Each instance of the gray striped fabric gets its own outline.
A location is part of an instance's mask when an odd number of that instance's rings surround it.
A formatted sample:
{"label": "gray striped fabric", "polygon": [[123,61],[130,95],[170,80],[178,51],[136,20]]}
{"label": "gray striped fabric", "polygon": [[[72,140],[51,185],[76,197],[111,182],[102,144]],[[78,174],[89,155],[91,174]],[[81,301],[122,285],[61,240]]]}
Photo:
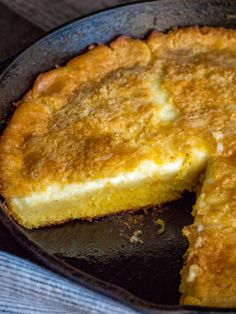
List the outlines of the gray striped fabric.
{"label": "gray striped fabric", "polygon": [[107,297],[103,296],[77,284],[54,273],[21,258],[14,256],[4,252],[0,252],[0,312],[20,314],[39,313],[77,313],[86,314],[95,313],[102,314],[106,313],[123,314],[135,314],[139,313]]}

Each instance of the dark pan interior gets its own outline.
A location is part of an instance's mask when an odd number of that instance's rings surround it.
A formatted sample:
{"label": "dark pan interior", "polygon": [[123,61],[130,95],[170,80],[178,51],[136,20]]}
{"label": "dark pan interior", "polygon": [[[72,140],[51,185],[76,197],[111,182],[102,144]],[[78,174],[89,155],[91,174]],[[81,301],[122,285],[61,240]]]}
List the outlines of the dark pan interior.
{"label": "dark pan interior", "polygon": [[[181,233],[183,226],[192,223],[191,210],[195,200],[194,194],[184,193],[183,198],[159,208],[153,208],[145,212],[141,211],[134,214],[125,213],[101,219],[92,223],[76,221],[53,227],[30,231],[25,230],[16,224],[1,210],[0,215],[1,219],[18,240],[43,262],[47,266],[73,279],[94,289],[130,304],[137,308],[148,311],[174,311],[188,313],[199,310],[190,308],[184,309],[174,305],[178,304],[179,294],[178,289],[180,277],[179,273],[183,264],[182,257],[188,245],[186,240]],[[70,58],[85,50],[88,45],[95,43],[108,42],[121,34],[136,37],[144,37],[153,29],[164,31],[174,27],[197,25],[219,26],[236,28],[236,0],[208,0],[188,1],[182,0],[168,1],[155,1],[125,6],[99,13],[74,22],[55,31],[31,46],[6,65],[2,65],[3,70],[0,79],[0,131],[4,128],[6,121],[13,109],[12,103],[20,98],[32,84],[37,74],[52,68],[57,64],[62,65]],[[135,230],[141,230],[143,243],[131,243],[130,238]],[[164,233],[158,234],[158,226],[155,222],[157,218],[162,218],[165,222],[166,228]]]}
{"label": "dark pan interior", "polygon": [[[194,201],[194,196],[186,193],[182,199],[166,205],[161,208],[151,209],[146,212],[142,211],[133,214],[125,213],[109,217],[103,218],[91,223],[87,222],[73,222],[51,228],[46,228],[25,232],[29,237],[46,251],[56,256],[79,269],[96,277],[124,288],[141,298],[153,302],[165,304],[178,304],[179,296],[178,289],[180,276],[179,272],[183,264],[182,257],[187,247],[187,242],[181,234],[183,226],[191,223],[191,206]],[[143,232],[140,239],[144,243],[131,243],[131,238],[136,230]],[[154,222],[159,218],[163,219],[165,223],[165,232],[159,234],[160,226]]]}

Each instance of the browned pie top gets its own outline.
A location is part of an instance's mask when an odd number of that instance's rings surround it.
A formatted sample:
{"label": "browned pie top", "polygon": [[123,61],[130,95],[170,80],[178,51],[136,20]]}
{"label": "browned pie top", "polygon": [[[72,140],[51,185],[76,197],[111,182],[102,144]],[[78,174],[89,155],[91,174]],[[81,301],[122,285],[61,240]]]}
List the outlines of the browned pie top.
{"label": "browned pie top", "polygon": [[[219,28],[193,28],[173,30],[166,34],[154,32],[145,40],[137,40],[124,37],[120,37],[108,46],[100,45],[92,48],[86,53],[71,60],[64,66],[39,75],[32,89],[18,103],[18,107],[4,132],[0,142],[0,152],[1,190],[5,197],[24,196],[47,184],[55,182],[82,182],[89,179],[116,175],[117,173],[131,170],[146,156],[160,163],[175,158],[176,154],[188,154],[190,147],[200,147],[207,151],[209,158],[225,158],[227,164],[235,161],[236,142],[235,138],[236,118],[236,31]],[[163,104],[167,104],[169,114],[162,111]]]}

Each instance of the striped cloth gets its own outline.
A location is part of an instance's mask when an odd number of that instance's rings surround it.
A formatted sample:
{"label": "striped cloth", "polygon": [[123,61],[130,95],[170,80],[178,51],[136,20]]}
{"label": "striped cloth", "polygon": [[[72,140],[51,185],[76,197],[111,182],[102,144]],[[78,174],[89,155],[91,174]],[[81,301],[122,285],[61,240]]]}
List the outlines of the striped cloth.
{"label": "striped cloth", "polygon": [[36,313],[69,313],[88,314],[92,313],[101,314],[107,313],[118,314],[134,314],[140,313],[131,309],[126,306],[107,297],[101,295],[77,284],[54,273],[21,258],[0,251],[0,313],[7,313],[23,314]]}

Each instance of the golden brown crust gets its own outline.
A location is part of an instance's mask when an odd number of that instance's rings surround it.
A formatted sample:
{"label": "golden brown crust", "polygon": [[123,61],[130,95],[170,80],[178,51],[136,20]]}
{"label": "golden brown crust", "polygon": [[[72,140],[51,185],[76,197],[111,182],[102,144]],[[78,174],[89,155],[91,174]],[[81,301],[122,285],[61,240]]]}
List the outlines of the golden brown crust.
{"label": "golden brown crust", "polygon": [[[236,30],[205,27],[192,27],[172,30],[166,34],[154,32],[144,41],[120,37],[108,46],[100,45],[73,59],[65,66],[40,75],[32,88],[20,102],[0,141],[0,150],[1,192],[8,199],[27,195],[55,182],[65,183],[78,182],[111,176],[134,169],[142,160],[151,159],[160,163],[173,160],[177,155],[189,156],[194,148],[198,148],[206,153],[209,160],[207,172],[194,211],[195,223],[184,231],[190,241],[190,248],[183,273],[181,289],[183,294],[182,303],[187,304],[218,305],[227,306],[236,304],[235,267],[235,254],[230,255],[229,251],[235,245],[234,236],[236,224],[235,214],[236,176],[235,166],[236,154]],[[203,240],[199,240],[196,231],[199,225],[204,225]],[[160,112],[164,103],[169,113]],[[189,272],[192,265],[195,272],[190,277]],[[207,195],[205,203],[201,202],[204,194]],[[227,288],[221,281],[227,278]],[[184,173],[178,173],[179,177],[184,177]],[[202,247],[200,241],[205,243]]]}
{"label": "golden brown crust", "polygon": [[[234,158],[216,158],[210,161],[203,184],[193,212],[195,217],[193,225],[184,228],[184,233],[188,238],[190,245],[186,257],[186,263],[182,275],[182,281],[181,288],[182,296],[181,301],[183,304],[236,307],[236,284],[236,256],[235,251],[236,239],[235,235],[236,229],[236,164],[235,155]],[[192,269],[196,275],[190,275]]]}
{"label": "golden brown crust", "polygon": [[[88,51],[88,52],[69,61],[65,67],[58,68],[38,76],[32,89],[19,103],[19,107],[16,111],[1,139],[0,168],[2,170],[1,187],[2,193],[6,196],[27,194],[33,188],[37,174],[32,171],[31,175],[27,175],[31,169],[30,165],[35,163],[38,154],[37,150],[29,156],[24,151],[24,147],[30,140],[48,133],[55,122],[55,114],[65,105],[70,103],[70,99],[74,92],[78,93],[82,89],[86,89],[91,83],[95,84],[100,82],[107,75],[118,69],[147,65],[150,60],[150,52],[145,43],[139,40],[135,40],[124,37],[120,37],[109,45],[111,46],[100,45]],[[63,156],[57,158],[55,153],[54,157],[51,153],[51,160],[47,160],[47,165],[43,165],[44,176],[49,180],[53,180],[52,165],[54,169],[54,174],[60,172],[64,169],[69,157],[68,155],[64,162]],[[104,137],[97,141],[97,149],[102,150],[109,140],[108,138]],[[78,130],[80,124],[76,123],[74,132]],[[64,141],[68,134],[64,134],[62,140]],[[28,150],[34,150],[33,144]],[[71,140],[67,147],[72,144]],[[95,89],[100,87],[95,85]],[[71,136],[74,135],[72,130]]]}
{"label": "golden brown crust", "polygon": [[[32,89],[21,102],[1,139],[0,167],[2,174],[2,192],[5,196],[24,195],[37,188],[37,181],[53,182],[58,179],[58,174],[64,172],[66,180],[83,180],[92,176],[98,177],[100,172],[107,170],[116,168],[118,173],[125,165],[127,169],[133,165],[123,164],[124,156],[132,155],[134,167],[141,157],[133,140],[134,130],[130,134],[125,134],[127,128],[135,119],[141,122],[136,136],[145,126],[147,135],[153,124],[151,120],[154,105],[150,103],[150,82],[156,74],[161,72],[160,68],[165,64],[168,77],[163,83],[164,88],[170,93],[179,107],[184,105],[181,101],[186,95],[187,87],[185,81],[179,79],[178,68],[178,59],[184,51],[188,54],[195,50],[199,53],[221,51],[235,54],[235,31],[231,30],[208,28],[189,28],[171,31],[167,34],[157,33],[152,33],[147,42],[121,37],[108,46],[100,45],[69,61],[66,66],[39,75]],[[64,119],[64,115],[74,115],[77,106],[89,106],[88,101],[98,102],[102,99],[110,102],[110,97],[116,97],[118,104],[112,105],[110,114],[106,109],[111,122],[104,124],[103,120],[102,107],[98,109],[96,114],[75,123],[63,135],[63,128],[56,127],[54,132],[52,127],[59,124]],[[142,99],[145,105],[139,108],[138,112],[132,109],[132,100],[128,101],[124,106],[131,108],[130,112],[125,111],[121,116],[113,114],[114,106],[120,107],[119,100],[128,89],[128,98]],[[181,123],[181,130],[185,133],[185,128],[189,127],[189,115],[196,109],[192,106]],[[196,106],[198,96],[192,95],[191,90],[186,101]],[[206,78],[198,77],[196,83],[196,90],[204,86]],[[222,105],[215,117],[216,128],[222,115]],[[209,132],[201,130],[208,139],[208,143],[215,145]],[[226,77],[232,73],[232,68],[226,68],[222,74]],[[115,88],[119,91],[115,95],[104,88]],[[122,89],[122,84],[130,81],[130,91],[127,86]],[[55,143],[55,135],[61,148],[57,150]],[[234,95],[231,91],[232,87],[227,90],[233,101]],[[36,124],[32,123],[32,115],[37,115]],[[189,70],[186,66],[186,71],[199,71],[197,67]],[[155,65],[155,58],[164,59]],[[82,145],[81,140],[82,136],[87,139]],[[115,135],[110,128],[119,130]],[[180,84],[176,90],[176,78]],[[70,155],[68,147],[74,147]],[[189,129],[194,137],[194,129]],[[152,153],[158,155],[158,149]],[[104,154],[108,159],[104,163]],[[179,95],[174,95],[177,89]],[[99,160],[94,164],[94,158]],[[173,59],[174,53],[178,58]],[[170,133],[166,129],[162,132]],[[169,135],[169,142],[173,141]],[[182,77],[186,74],[183,70]],[[167,51],[162,47],[168,47]],[[182,139],[179,133],[180,143]],[[154,62],[154,66],[149,65]]]}
{"label": "golden brown crust", "polygon": [[[236,284],[236,257],[235,246],[236,244],[235,229],[229,228],[217,228],[214,226],[205,227],[203,231],[198,232],[197,225],[186,228],[185,234],[188,238],[190,245],[187,262],[188,262],[188,267],[184,267],[182,274],[183,278],[181,286],[181,290],[183,293],[181,299],[182,304],[211,306],[218,307],[236,307]],[[190,270],[192,273],[190,276]]]}
{"label": "golden brown crust", "polygon": [[226,49],[233,53],[236,53],[236,47],[235,30],[231,29],[207,27],[190,27],[186,28],[177,28],[170,31],[167,35],[161,32],[153,31],[147,40],[147,43],[153,53],[158,55],[160,53],[164,50],[171,50],[173,51],[182,50],[182,52],[189,50],[195,53],[207,51],[210,49],[217,51],[222,51]]}

